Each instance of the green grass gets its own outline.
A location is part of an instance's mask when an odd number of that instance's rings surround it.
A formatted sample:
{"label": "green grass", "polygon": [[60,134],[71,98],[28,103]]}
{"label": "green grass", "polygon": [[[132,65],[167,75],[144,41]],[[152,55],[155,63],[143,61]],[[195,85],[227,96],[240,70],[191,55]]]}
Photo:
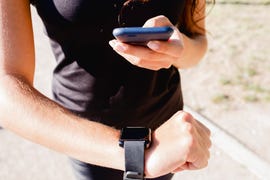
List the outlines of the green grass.
{"label": "green grass", "polygon": [[[270,28],[269,22],[270,18],[268,12],[269,6],[253,6],[254,3],[259,3],[261,4],[270,3],[270,0],[264,1],[234,0],[226,0],[227,5],[221,4],[218,2],[226,2],[224,1],[219,0],[209,16],[210,20],[208,20],[211,33],[212,32],[214,41],[213,42],[214,46],[211,46],[211,51],[208,52],[220,61],[221,66],[226,65],[227,71],[223,71],[222,74],[219,74],[220,69],[217,69],[217,74],[219,77],[219,83],[221,87],[220,95],[213,95],[212,101],[215,103],[230,101],[234,101],[240,97],[243,101],[253,103],[266,102],[270,102],[269,98],[270,94],[270,56],[268,43],[270,39],[268,35]],[[224,97],[229,88],[231,98]],[[238,5],[239,1],[242,4],[253,3],[249,5]],[[246,14],[245,12],[252,12],[253,15]]]}
{"label": "green grass", "polygon": [[250,102],[254,103],[260,101],[260,100],[257,96],[253,94],[254,95],[245,95],[244,98],[245,102]]}
{"label": "green grass", "polygon": [[212,102],[214,102],[216,104],[225,103],[223,102],[228,102],[230,100],[230,96],[225,94],[217,94],[216,96],[212,98]]}
{"label": "green grass", "polygon": [[266,102],[270,102],[270,93],[268,94],[263,97]]}
{"label": "green grass", "polygon": [[233,85],[234,84],[232,80],[233,79],[227,79],[229,78],[222,77],[220,80],[221,85],[225,85],[223,86],[229,85]]}
{"label": "green grass", "polygon": [[[232,104],[253,103],[256,105],[270,103],[270,55],[269,48],[270,36],[268,35],[270,31],[270,17],[269,13],[270,9],[270,0],[216,0],[216,3],[207,15],[206,22],[206,26],[209,37],[209,48],[205,59],[198,68],[200,71],[197,77],[203,76],[207,80],[207,87],[214,87],[212,92],[208,92],[209,99],[214,106],[217,104],[228,107]],[[196,67],[193,73],[196,73]],[[213,6],[210,4],[209,9]],[[206,74],[206,78],[202,75]]]}

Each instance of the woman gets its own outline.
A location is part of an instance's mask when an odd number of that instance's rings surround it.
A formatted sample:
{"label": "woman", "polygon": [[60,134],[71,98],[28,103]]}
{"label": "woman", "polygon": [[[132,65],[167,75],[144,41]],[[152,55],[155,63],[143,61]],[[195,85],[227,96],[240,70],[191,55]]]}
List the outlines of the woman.
{"label": "woman", "polygon": [[[182,111],[183,105],[178,68],[187,68],[198,63],[205,53],[207,48],[207,42],[204,25],[205,8],[206,4],[204,0],[148,0],[110,1],[102,2],[98,0],[93,1],[81,0],[32,0],[0,0],[0,100],[0,125],[34,142],[70,156],[77,175],[78,179],[122,179],[124,167],[124,150],[117,145],[121,128],[127,126],[140,126],[149,127],[153,130],[151,147],[145,151],[145,164],[144,173],[147,178],[166,179],[172,179],[173,173],[183,170],[200,169],[206,166],[209,158],[210,138],[210,133],[208,129],[189,114]],[[31,24],[30,3],[34,5],[44,24],[46,33],[49,38],[57,62],[53,76],[53,100],[45,97],[33,87],[33,82],[35,63],[33,36]],[[113,39],[112,29],[121,26],[142,26],[146,27],[161,26],[174,26],[174,32],[169,41],[150,41],[146,47],[125,44]]]}

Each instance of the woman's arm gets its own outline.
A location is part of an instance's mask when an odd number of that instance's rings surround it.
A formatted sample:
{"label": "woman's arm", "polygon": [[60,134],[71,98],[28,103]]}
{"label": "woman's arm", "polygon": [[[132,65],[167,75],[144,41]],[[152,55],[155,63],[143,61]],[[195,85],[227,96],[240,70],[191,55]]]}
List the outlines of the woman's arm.
{"label": "woman's arm", "polygon": [[193,20],[196,22],[196,25],[191,22],[190,23],[190,31],[191,31],[193,35],[191,36],[190,37],[182,33],[179,34],[179,35],[183,42],[183,51],[181,57],[173,65],[177,67],[183,69],[191,67],[195,65],[202,59],[206,52],[207,51],[208,43],[206,35],[205,24],[205,17],[206,1],[204,0],[198,0],[198,1],[195,8]]}
{"label": "woman's arm", "polygon": [[35,68],[34,45],[29,0],[0,0],[0,124],[5,128],[10,130],[23,137],[52,149],[83,161],[98,165],[124,170],[124,158],[123,149],[118,146],[118,142],[119,132],[112,128],[77,117],[55,103],[37,91],[33,86],[34,66]]}
{"label": "woman's arm", "polygon": [[[27,139],[56,151],[66,154],[82,161],[106,167],[124,170],[124,150],[118,146],[119,131],[107,126],[78,117],[74,115],[48,98],[44,96],[33,87],[34,65],[34,45],[29,0],[0,0],[0,125]],[[190,169],[185,167],[186,161],[195,166],[194,169],[201,168],[207,163],[209,142],[208,133],[207,129],[196,123],[192,118],[184,117],[186,113],[178,111],[177,115],[170,119],[155,132],[153,138],[153,145],[146,153],[146,176],[153,177],[182,169]],[[166,161],[165,166],[160,166],[167,158],[173,161]],[[174,146],[167,148],[170,141]],[[180,153],[179,157],[175,159],[175,155]],[[206,142],[199,145],[201,141]]]}

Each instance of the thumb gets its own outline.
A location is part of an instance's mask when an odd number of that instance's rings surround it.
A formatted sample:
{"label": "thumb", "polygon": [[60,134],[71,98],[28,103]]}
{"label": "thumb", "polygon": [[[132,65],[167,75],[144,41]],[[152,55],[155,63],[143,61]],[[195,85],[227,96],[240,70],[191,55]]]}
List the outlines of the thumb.
{"label": "thumb", "polygon": [[173,26],[173,25],[167,17],[163,15],[158,15],[160,16],[156,16],[147,20],[143,26],[144,27],[153,27],[168,26]]}

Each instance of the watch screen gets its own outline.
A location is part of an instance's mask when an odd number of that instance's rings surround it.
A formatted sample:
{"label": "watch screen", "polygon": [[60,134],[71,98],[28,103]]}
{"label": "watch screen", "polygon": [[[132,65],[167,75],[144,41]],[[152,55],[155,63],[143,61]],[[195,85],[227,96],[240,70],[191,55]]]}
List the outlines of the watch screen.
{"label": "watch screen", "polygon": [[148,131],[151,131],[147,128],[133,127],[126,127],[128,128],[123,128],[121,136],[121,139],[128,140],[132,140],[132,139],[136,140],[141,139],[145,139],[149,136],[150,132]]}

